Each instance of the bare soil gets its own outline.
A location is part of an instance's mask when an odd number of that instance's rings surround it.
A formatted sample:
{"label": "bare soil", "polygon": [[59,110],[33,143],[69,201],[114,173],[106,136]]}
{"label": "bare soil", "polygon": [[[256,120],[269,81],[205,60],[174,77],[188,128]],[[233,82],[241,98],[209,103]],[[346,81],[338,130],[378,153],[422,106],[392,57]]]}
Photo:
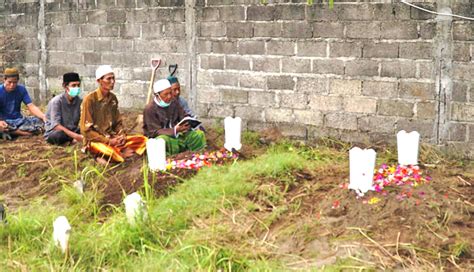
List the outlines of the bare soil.
{"label": "bare soil", "polygon": [[[474,221],[472,216],[474,212],[474,182],[472,169],[452,165],[440,168],[424,169],[433,179],[429,184],[424,184],[414,188],[394,188],[386,197],[376,192],[369,192],[360,199],[354,192],[340,186],[348,181],[348,166],[333,166],[294,172],[289,183],[288,179],[263,178],[258,191],[248,197],[260,206],[256,213],[262,221],[276,211],[287,210],[283,215],[272,221],[268,227],[260,232],[259,237],[279,249],[273,255],[281,257],[297,269],[324,265],[336,262],[338,257],[360,256],[353,261],[363,267],[375,267],[379,269],[403,269],[414,270],[444,267],[449,270],[470,270],[474,268],[473,250],[474,234]],[[401,200],[395,196],[403,190],[411,190],[411,197]],[[373,205],[367,202],[375,196],[381,200]],[[281,197],[275,197],[276,192],[281,192]]]}
{"label": "bare soil", "polygon": [[[473,255],[474,229],[474,172],[472,163],[447,162],[441,165],[422,166],[425,174],[432,177],[432,181],[412,189],[410,197],[401,201],[395,197],[403,188],[396,188],[385,197],[373,191],[358,199],[355,193],[339,186],[348,182],[348,165],[334,165],[294,172],[284,177],[273,178],[261,177],[257,190],[248,196],[248,201],[255,202],[256,210],[232,216],[225,223],[235,227],[235,235],[253,233],[256,239],[263,242],[260,250],[269,255],[285,261],[289,266],[303,269],[315,265],[320,267],[334,262],[340,257],[350,257],[360,267],[375,267],[379,269],[432,269],[442,267],[449,270],[472,270],[474,266]],[[11,141],[0,141],[0,200],[12,211],[38,197],[53,201],[62,184],[71,184],[75,181],[69,178],[85,167],[95,165],[90,155],[80,152],[80,146],[53,146],[46,143],[40,135]],[[120,204],[124,194],[128,194],[142,188],[144,179],[142,174],[143,158],[134,157],[129,160],[106,171],[104,181],[99,185],[103,194],[102,204]],[[149,179],[157,195],[165,195],[172,186],[195,174],[197,170],[177,169],[165,174],[159,172],[154,180],[151,173]],[[209,145],[208,151],[219,150],[223,134],[208,128],[207,135]],[[246,146],[241,152],[242,160],[263,152],[264,146],[250,148]],[[267,144],[276,140],[278,133],[273,130],[262,133],[261,143]],[[136,114],[127,114],[125,126],[134,127]],[[373,204],[366,203],[374,196],[381,200]],[[175,159],[187,158],[191,153],[179,154]],[[242,228],[237,227],[236,220],[242,224]]]}
{"label": "bare soil", "polygon": [[[0,194],[2,202],[6,204],[9,209],[14,209],[21,205],[25,205],[34,198],[39,196],[46,198],[54,196],[61,187],[61,184],[69,181],[66,177],[68,172],[72,173],[74,169],[73,156],[67,152],[65,147],[60,147],[48,145],[41,136],[36,136],[27,138],[19,138],[13,141],[0,141]],[[84,161],[87,156],[77,151],[78,161]]]}
{"label": "bare soil", "polygon": [[[48,144],[41,135],[30,137],[20,137],[12,141],[0,140],[0,201],[7,205],[9,210],[14,210],[20,206],[25,205],[35,197],[40,197],[54,201],[54,197],[64,184],[72,185],[75,180],[70,177],[81,178],[81,170],[87,167],[94,167],[103,172],[103,167],[95,163],[92,157],[81,152],[81,144],[61,146],[56,146]],[[100,182],[99,187],[102,193],[102,204],[120,204],[124,195],[134,192],[143,187],[144,178],[142,172],[144,161],[142,157],[135,156],[120,165],[114,164],[109,165],[104,172],[104,177]],[[156,196],[166,194],[168,188],[197,173],[198,170],[190,169],[174,169],[165,174],[163,173],[149,174],[148,181],[153,185]],[[210,152],[218,150],[222,150],[223,134],[211,128],[207,128],[206,135],[208,145],[205,151]],[[130,112],[124,114],[124,126],[131,128],[129,133],[139,133],[141,126],[136,123],[138,113]],[[252,157],[262,150],[245,147],[241,150],[241,158]],[[190,158],[193,152],[185,152],[169,158],[173,160]],[[225,163],[224,159],[215,162],[215,164]]]}

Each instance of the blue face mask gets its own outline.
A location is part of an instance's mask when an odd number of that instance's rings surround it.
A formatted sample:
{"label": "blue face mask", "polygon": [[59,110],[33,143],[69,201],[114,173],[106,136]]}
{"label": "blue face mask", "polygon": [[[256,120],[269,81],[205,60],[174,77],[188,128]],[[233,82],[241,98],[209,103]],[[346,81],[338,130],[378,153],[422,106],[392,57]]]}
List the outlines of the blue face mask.
{"label": "blue face mask", "polygon": [[79,95],[80,93],[80,87],[73,87],[69,88],[69,94],[71,97],[75,97]]}
{"label": "blue face mask", "polygon": [[158,97],[155,97],[154,100],[157,105],[164,108],[168,107],[171,104],[169,103],[164,102],[161,98],[160,99],[158,94]]}

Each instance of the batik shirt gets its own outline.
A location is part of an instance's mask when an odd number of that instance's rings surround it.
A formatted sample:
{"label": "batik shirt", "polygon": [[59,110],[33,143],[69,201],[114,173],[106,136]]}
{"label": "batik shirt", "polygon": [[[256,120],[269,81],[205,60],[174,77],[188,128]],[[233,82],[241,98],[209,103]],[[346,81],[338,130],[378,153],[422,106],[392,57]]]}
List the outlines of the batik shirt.
{"label": "batik shirt", "polygon": [[118,102],[117,98],[113,93],[109,92],[108,96],[104,97],[99,87],[98,89],[84,97],[81,107],[80,130],[84,138],[84,145],[87,145],[91,142],[100,142],[108,144],[111,137],[119,135],[124,135],[121,116],[118,107]]}

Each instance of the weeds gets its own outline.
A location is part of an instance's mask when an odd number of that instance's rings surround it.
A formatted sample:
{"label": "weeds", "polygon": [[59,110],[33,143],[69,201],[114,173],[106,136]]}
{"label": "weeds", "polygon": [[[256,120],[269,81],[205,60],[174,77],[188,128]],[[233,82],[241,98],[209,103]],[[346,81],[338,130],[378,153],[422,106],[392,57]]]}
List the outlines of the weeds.
{"label": "weeds", "polygon": [[80,174],[78,170],[78,163],[77,150],[74,150],[73,153],[74,170],[75,175],[74,179],[77,180],[79,178]]}
{"label": "weeds", "polygon": [[[152,185],[149,184],[149,169],[146,161],[144,158],[143,163],[143,165],[141,169],[141,170],[143,174],[143,183],[145,195],[145,199],[147,202],[151,201],[153,192],[152,191]],[[153,178],[155,177],[152,172]]]}
{"label": "weeds", "polygon": [[449,250],[452,256],[453,256],[456,258],[458,258],[465,255],[470,255],[470,245],[468,242],[464,241],[461,240],[452,245]]}
{"label": "weeds", "polygon": [[260,136],[258,133],[250,131],[244,131],[242,134],[242,144],[245,145],[255,148],[261,146],[260,140]]}
{"label": "weeds", "polygon": [[18,178],[22,178],[26,176],[27,170],[27,166],[24,164],[19,164],[17,167],[16,174]]}
{"label": "weeds", "polygon": [[[300,252],[287,255],[278,243],[278,239],[295,239],[302,244],[296,250],[303,250],[309,243],[322,237],[335,245],[363,240],[374,249],[373,257],[386,261],[405,262],[411,257],[414,264],[428,262],[419,256],[426,255],[439,260],[441,268],[446,257],[455,265],[471,254],[469,238],[457,239],[442,250],[397,241],[396,248],[376,240],[377,234],[357,228],[358,232],[338,233],[326,230],[337,225],[326,225],[318,216],[323,216],[320,210],[308,206],[308,195],[316,192],[321,195],[337,187],[337,180],[324,183],[310,176],[316,173],[324,173],[325,169],[346,163],[350,146],[327,138],[327,144],[336,148],[292,143],[288,141],[272,145],[265,154],[256,158],[222,166],[215,166],[200,170],[197,175],[180,183],[166,197],[156,198],[153,191],[154,183],[160,181],[154,174],[149,172],[144,159],[141,171],[143,182],[143,194],[148,206],[149,219],[133,227],[128,224],[123,207],[100,206],[102,197],[98,184],[106,182],[115,167],[97,167],[93,165],[81,165],[76,152],[71,149],[72,161],[68,170],[50,168],[49,180],[58,177],[65,181],[57,198],[50,202],[42,201],[31,203],[30,207],[9,214],[9,223],[0,229],[0,263],[11,270],[141,270],[146,271],[161,268],[168,270],[257,271],[300,269],[305,270],[316,265]],[[73,227],[70,241],[72,259],[63,264],[63,254],[51,243],[52,223],[58,215],[65,215]],[[378,261],[364,258],[356,254],[335,259],[330,266],[319,265],[324,271],[387,269],[389,265],[379,265]],[[434,238],[432,232],[447,231],[455,216],[444,211],[441,204],[427,204],[427,208],[438,211],[436,220],[423,228],[416,239],[421,240]],[[84,195],[76,192],[69,182],[79,178],[87,184]],[[388,149],[380,151],[380,158],[387,160],[396,160],[396,154]],[[247,145],[258,140],[256,134],[244,133],[243,140]],[[334,218],[334,224],[345,218]],[[318,197],[312,203],[325,200]],[[108,209],[106,218],[101,212]]]}
{"label": "weeds", "polygon": [[443,155],[441,151],[437,148],[431,145],[425,144],[421,144],[420,147],[419,157],[421,162],[422,161],[426,164],[438,164],[447,162],[447,159],[445,155]]}
{"label": "weeds", "polygon": [[[82,195],[76,192],[70,185],[64,184],[58,200],[65,205],[53,206],[43,202],[41,208],[34,206],[30,210],[11,215],[9,228],[0,228],[0,237],[2,241],[12,240],[11,260],[27,259],[26,265],[34,270],[66,268],[70,269],[74,267],[87,270],[110,267],[134,267],[130,262],[137,263],[135,256],[145,257],[149,255],[162,257],[157,259],[160,264],[172,268],[189,268],[242,270],[247,268],[246,260],[240,259],[232,249],[225,247],[207,246],[203,244],[194,244],[192,240],[178,238],[191,227],[193,218],[204,218],[216,213],[222,205],[221,201],[223,196],[232,201],[223,203],[224,207],[230,205],[255,188],[255,177],[264,175],[277,176],[291,169],[300,168],[303,163],[303,159],[294,152],[281,153],[273,151],[252,161],[240,162],[230,165],[205,169],[196,176],[180,186],[166,198],[151,201],[149,208],[150,220],[135,228],[128,225],[122,208],[114,208],[108,219],[102,223],[99,217],[101,207],[99,205],[101,197],[97,184],[106,178],[104,174],[108,170],[86,165],[80,174],[81,179],[87,184],[87,191]],[[52,223],[55,217],[62,214],[68,218],[72,226],[71,253],[74,261],[62,265],[62,258],[51,242]],[[150,184],[145,183],[144,189],[147,200],[153,199]],[[75,179],[78,174],[77,157],[73,156],[75,173],[70,174]],[[144,181],[149,179],[145,161],[142,169]],[[46,248],[45,256],[31,257]],[[31,212],[37,208],[44,212]],[[154,257],[152,263],[156,264]]]}

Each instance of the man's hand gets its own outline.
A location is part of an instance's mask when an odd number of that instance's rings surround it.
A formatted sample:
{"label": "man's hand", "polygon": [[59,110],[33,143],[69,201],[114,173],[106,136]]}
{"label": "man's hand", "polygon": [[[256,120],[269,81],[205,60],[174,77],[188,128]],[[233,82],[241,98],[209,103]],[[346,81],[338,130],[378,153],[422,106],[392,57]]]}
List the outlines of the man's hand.
{"label": "man's hand", "polygon": [[188,131],[190,128],[189,122],[188,124],[187,122],[178,126],[176,126],[176,131],[177,133],[184,132]]}
{"label": "man's hand", "polygon": [[75,133],[74,137],[73,138],[74,140],[78,142],[82,142],[83,138],[84,137],[80,134]]}
{"label": "man's hand", "polygon": [[114,146],[116,147],[121,146],[125,144],[125,136],[121,135],[119,136],[117,136],[110,139],[109,144],[109,145]]}
{"label": "man's hand", "polygon": [[8,127],[8,125],[5,121],[1,120],[0,121],[0,132],[1,132],[5,131]]}
{"label": "man's hand", "polygon": [[48,121],[44,113],[36,106],[32,103],[31,103],[27,105],[28,109],[29,109],[30,113],[39,118],[44,122]]}

